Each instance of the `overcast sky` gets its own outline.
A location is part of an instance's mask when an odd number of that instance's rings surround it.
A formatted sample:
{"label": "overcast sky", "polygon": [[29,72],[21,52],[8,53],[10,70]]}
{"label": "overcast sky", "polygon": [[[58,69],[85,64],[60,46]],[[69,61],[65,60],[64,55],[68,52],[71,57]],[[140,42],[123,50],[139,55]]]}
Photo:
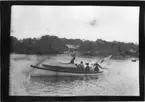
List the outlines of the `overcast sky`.
{"label": "overcast sky", "polygon": [[113,41],[113,40],[125,42],[131,42],[138,43],[139,29],[139,7],[129,7],[117,6],[119,7],[113,6],[12,6],[11,31],[11,35],[16,37],[19,39],[31,37],[39,37],[43,35],[49,34],[50,35],[55,35],[59,37],[72,38],[77,38],[82,39],[91,40],[95,41],[97,39],[101,39],[109,41]]}

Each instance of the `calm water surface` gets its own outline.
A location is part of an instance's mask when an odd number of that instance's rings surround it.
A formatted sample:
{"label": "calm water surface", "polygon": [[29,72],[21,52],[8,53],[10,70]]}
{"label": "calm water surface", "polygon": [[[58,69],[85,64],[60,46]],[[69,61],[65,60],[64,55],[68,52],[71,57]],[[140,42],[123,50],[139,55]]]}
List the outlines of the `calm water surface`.
{"label": "calm water surface", "polygon": [[[129,60],[121,60],[119,61],[111,60],[107,62],[102,66],[107,66],[108,68],[109,69],[105,69],[103,74],[99,76],[93,77],[78,77],[80,76],[72,77],[30,77],[28,81],[24,83],[20,83],[15,86],[18,87],[22,86],[20,87],[21,91],[19,90],[14,94],[20,95],[24,92],[25,94],[23,95],[40,96],[82,96],[89,95],[93,96],[100,95],[126,95],[139,95],[138,72],[138,67],[139,69],[138,63],[140,62],[132,62]],[[68,62],[70,59],[70,57],[66,56],[51,56],[51,58],[44,61],[43,63],[51,62],[55,61],[60,62]],[[79,57],[76,59],[76,63],[79,63],[81,60],[85,62],[89,62],[94,60],[98,60],[99,61],[101,59],[94,57]],[[17,79],[17,81],[15,80],[18,83],[18,81],[22,80],[27,80],[27,77],[26,77],[22,79]],[[14,91],[17,89],[15,88],[16,89],[11,89]],[[19,78],[21,77],[19,73]],[[15,71],[12,73],[15,74]],[[13,81],[13,80],[14,79],[10,80]]]}

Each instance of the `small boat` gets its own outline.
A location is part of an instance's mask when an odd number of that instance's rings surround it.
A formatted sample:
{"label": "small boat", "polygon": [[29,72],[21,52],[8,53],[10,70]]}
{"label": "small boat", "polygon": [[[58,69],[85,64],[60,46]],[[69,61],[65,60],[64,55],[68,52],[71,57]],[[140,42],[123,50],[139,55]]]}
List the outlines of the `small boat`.
{"label": "small boat", "polygon": [[135,58],[134,60],[133,58],[132,62],[136,62]]}
{"label": "small boat", "polygon": [[91,71],[91,70],[87,72],[84,70],[82,70],[78,68],[77,67],[75,64],[73,64],[65,63],[67,64],[63,63],[58,63],[60,64],[53,65],[41,64],[41,66],[30,65],[30,67],[34,68],[36,69],[31,72],[31,76],[93,76],[99,75],[104,71]]}
{"label": "small boat", "polygon": [[134,58],[131,59],[132,62],[136,62],[136,59]]}

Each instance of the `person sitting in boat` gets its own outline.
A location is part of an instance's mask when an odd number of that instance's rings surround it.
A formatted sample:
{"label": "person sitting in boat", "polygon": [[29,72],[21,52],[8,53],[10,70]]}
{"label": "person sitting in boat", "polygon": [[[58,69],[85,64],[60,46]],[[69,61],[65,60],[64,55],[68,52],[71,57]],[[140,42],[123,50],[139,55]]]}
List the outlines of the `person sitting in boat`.
{"label": "person sitting in boat", "polygon": [[74,52],[71,54],[72,58],[70,62],[70,63],[74,64],[74,60],[76,59],[76,51],[72,51]]}
{"label": "person sitting in boat", "polygon": [[82,60],[78,66],[79,69],[83,70],[84,68],[84,67]]}
{"label": "person sitting in boat", "polygon": [[85,71],[89,72],[88,71],[90,70],[89,63],[86,63],[86,66]]}
{"label": "person sitting in boat", "polygon": [[99,67],[102,68],[98,63],[97,61],[94,65],[95,66],[94,71],[99,71]]}

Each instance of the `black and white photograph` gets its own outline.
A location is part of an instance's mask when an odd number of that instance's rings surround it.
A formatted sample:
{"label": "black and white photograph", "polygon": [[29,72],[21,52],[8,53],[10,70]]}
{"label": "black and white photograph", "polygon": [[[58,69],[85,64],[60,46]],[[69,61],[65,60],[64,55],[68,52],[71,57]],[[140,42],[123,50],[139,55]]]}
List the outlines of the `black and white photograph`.
{"label": "black and white photograph", "polygon": [[55,6],[47,5],[43,6],[31,5],[13,5],[11,8],[11,15],[10,36],[11,40],[10,63],[9,74],[10,72],[9,83],[9,95],[12,96],[140,96],[139,77],[139,9],[141,9],[137,6],[76,6],[61,6],[59,5]]}

